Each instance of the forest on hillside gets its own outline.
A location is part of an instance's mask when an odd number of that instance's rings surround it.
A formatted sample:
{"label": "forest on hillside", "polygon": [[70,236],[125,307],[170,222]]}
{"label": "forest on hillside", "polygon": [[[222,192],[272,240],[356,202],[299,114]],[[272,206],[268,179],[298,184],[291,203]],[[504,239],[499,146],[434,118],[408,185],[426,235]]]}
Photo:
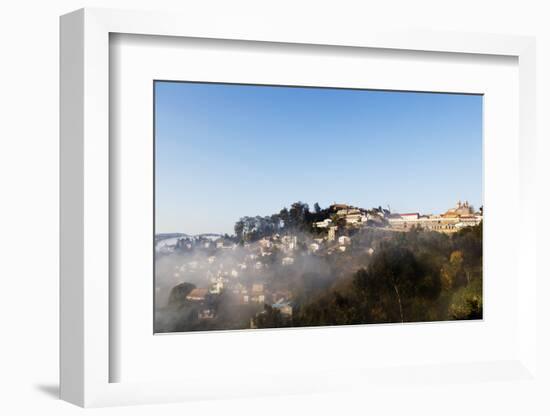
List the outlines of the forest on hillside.
{"label": "forest on hillside", "polygon": [[[415,229],[408,232],[391,232],[370,229],[354,235],[355,247],[373,246],[375,250],[372,256],[361,261],[353,252],[341,253],[339,258],[331,264],[330,273],[339,273],[326,288],[308,284],[308,280],[314,281],[316,276],[301,275],[298,284],[294,283],[297,299],[292,320],[283,319],[279,311],[266,305],[264,313],[256,318],[257,327],[341,325],[479,319],[483,318],[482,283],[482,223],[477,226],[465,228],[451,235]],[[337,272],[339,265],[345,265],[345,273]]]}

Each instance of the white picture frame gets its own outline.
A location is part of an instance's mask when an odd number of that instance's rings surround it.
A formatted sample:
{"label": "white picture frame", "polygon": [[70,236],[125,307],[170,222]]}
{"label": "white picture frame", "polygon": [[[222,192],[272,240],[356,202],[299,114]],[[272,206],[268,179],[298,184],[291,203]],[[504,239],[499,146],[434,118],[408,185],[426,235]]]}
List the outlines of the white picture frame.
{"label": "white picture frame", "polygon": [[[516,253],[522,275],[517,294],[518,343],[516,355],[507,360],[461,363],[444,362],[437,365],[418,362],[414,368],[369,368],[368,372],[346,368],[325,370],[326,376],[320,380],[319,374],[304,369],[302,376],[289,379],[284,373],[272,374],[269,382],[238,380],[233,384],[212,383],[201,377],[182,381],[113,382],[110,368],[117,359],[116,351],[110,348],[113,328],[110,324],[110,312],[116,307],[110,294],[114,289],[109,278],[114,263],[109,251],[110,229],[113,220],[110,216],[110,173],[113,169],[109,146],[110,124],[109,34],[124,34],[253,41],[292,44],[437,52],[444,54],[503,55],[517,58],[519,70],[519,208],[524,214],[535,199],[535,42],[533,38],[503,35],[383,31],[378,29],[345,32],[322,29],[304,31],[300,29],[249,21],[230,22],[220,19],[208,25],[184,15],[97,9],[83,9],[61,17],[61,364],[61,398],[84,407],[191,400],[201,398],[330,391],[348,389],[352,385],[374,386],[396,381],[410,383],[414,380],[426,383],[451,379],[479,383],[484,380],[536,380],[537,372],[536,352],[537,338],[535,293],[537,274],[535,266],[536,240],[534,216],[521,215]],[[478,371],[483,376],[469,377]]]}

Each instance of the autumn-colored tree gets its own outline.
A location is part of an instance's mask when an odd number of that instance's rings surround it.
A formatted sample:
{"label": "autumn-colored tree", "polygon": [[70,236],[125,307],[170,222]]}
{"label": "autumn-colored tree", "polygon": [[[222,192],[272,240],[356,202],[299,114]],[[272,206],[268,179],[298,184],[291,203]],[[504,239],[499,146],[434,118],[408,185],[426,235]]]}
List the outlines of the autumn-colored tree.
{"label": "autumn-colored tree", "polygon": [[464,256],[463,252],[459,250],[455,250],[450,255],[448,263],[444,264],[441,273],[441,278],[442,288],[445,290],[449,290],[463,286],[467,284],[467,280],[466,275],[464,268]]}

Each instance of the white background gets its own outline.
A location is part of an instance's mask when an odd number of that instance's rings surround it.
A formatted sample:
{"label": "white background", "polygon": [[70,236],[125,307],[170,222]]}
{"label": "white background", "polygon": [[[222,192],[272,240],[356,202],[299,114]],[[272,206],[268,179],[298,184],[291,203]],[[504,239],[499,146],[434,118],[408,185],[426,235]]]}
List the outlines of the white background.
{"label": "white background", "polygon": [[[44,414],[73,414],[83,410],[57,400],[58,332],[58,15],[83,6],[176,10],[202,15],[207,23],[209,13],[221,14],[230,19],[236,12],[252,16],[268,16],[284,25],[329,25],[362,26],[386,20],[392,26],[430,28],[448,30],[538,35],[538,91],[539,177],[548,178],[549,121],[544,119],[550,114],[550,29],[543,1],[418,1],[302,2],[268,1],[185,2],[179,1],[69,1],[53,0],[46,2],[32,1],[4,2],[0,8],[1,53],[1,129],[0,172],[2,195],[0,210],[2,239],[0,316],[2,320],[2,341],[0,348],[0,410],[4,415],[37,412]],[[435,385],[404,390],[390,385],[378,396],[340,393],[309,396],[255,399],[127,408],[92,410],[101,414],[182,414],[229,414],[314,414],[356,413],[393,414],[406,410],[408,414],[423,413],[426,409],[439,414],[549,414],[549,404],[544,398],[550,387],[534,390],[528,385],[497,383],[482,391],[474,385],[458,383],[452,387]],[[537,208],[541,219],[550,203],[547,187],[540,184],[541,193]],[[543,253],[548,252],[548,224],[539,220],[539,242]],[[541,324],[539,336],[543,350],[550,351],[550,324]],[[545,377],[550,373],[547,357],[539,354],[539,363]],[[549,322],[548,307],[539,301],[542,321]],[[550,293],[548,282],[542,281],[538,286],[541,302],[543,293]],[[549,268],[541,260],[539,267],[550,277]]]}
{"label": "white background", "polygon": [[[114,218],[112,229],[117,236],[111,243],[111,256],[118,259],[116,270],[111,276],[117,289],[114,304],[118,305],[115,333],[116,371],[111,370],[111,380],[126,382],[200,379],[202,374],[217,374],[217,382],[235,385],[242,378],[259,379],[268,375],[321,372],[449,363],[467,363],[517,359],[520,342],[517,324],[518,258],[510,247],[510,241],[517,241],[517,230],[509,229],[507,242],[499,232],[509,224],[510,210],[518,212],[518,89],[517,59],[505,57],[438,55],[428,53],[279,45],[224,41],[172,40],[167,46],[161,37],[119,35],[112,38],[111,65],[111,115],[116,122],[111,134],[113,166],[110,172],[114,189],[111,200]],[[151,336],[153,321],[152,289],[153,169],[153,107],[152,84],[154,79],[290,85],[307,85],[425,91],[483,93],[484,211],[488,216],[484,224],[484,322],[445,322],[416,325],[396,325],[259,331],[219,332]],[[176,360],[182,356],[202,358],[194,360]],[[507,252],[506,261],[502,261],[502,252]],[[504,191],[501,183],[509,185]],[[259,363],[251,366],[242,363]]]}

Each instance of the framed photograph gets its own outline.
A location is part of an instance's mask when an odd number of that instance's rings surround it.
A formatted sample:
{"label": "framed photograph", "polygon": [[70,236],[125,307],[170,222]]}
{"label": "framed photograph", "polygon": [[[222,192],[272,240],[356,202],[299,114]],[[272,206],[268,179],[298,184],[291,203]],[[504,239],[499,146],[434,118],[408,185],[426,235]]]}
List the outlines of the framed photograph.
{"label": "framed photograph", "polygon": [[[185,15],[86,9],[61,17],[61,397],[83,407],[276,394],[316,393],[365,388],[375,391],[388,384],[471,383],[513,381],[536,383],[536,240],[532,216],[525,215],[534,196],[534,40],[526,37],[474,34],[385,32],[374,28],[353,34],[320,29],[308,31],[240,21],[206,25]],[[510,227],[510,213],[518,213],[519,227]]]}
{"label": "framed photograph", "polygon": [[155,333],[462,320],[483,319],[482,232],[483,225],[482,174],[482,95],[474,94],[385,91],[341,88],[231,84],[156,80],[154,84],[155,130]]}

